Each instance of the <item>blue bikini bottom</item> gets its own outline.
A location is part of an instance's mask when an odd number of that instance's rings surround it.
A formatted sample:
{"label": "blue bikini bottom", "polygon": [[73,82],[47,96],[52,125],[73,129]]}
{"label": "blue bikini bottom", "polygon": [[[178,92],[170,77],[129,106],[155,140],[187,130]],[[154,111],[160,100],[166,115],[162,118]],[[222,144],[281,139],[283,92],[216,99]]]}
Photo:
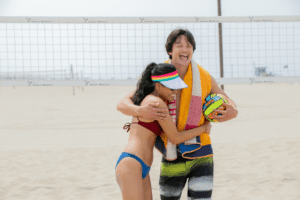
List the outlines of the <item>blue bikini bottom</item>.
{"label": "blue bikini bottom", "polygon": [[143,180],[149,173],[150,169],[150,167],[143,162],[140,158],[135,155],[125,152],[122,152],[122,153],[119,158],[116,164],[116,168],[117,166],[122,159],[126,157],[130,157],[136,159],[139,163],[140,161],[140,163],[142,167],[142,176]]}

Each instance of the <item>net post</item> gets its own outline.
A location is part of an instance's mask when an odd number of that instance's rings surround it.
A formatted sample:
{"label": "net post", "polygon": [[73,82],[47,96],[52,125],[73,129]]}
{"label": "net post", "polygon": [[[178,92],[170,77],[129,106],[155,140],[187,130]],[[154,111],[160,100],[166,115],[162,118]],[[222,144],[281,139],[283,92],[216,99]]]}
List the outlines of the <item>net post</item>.
{"label": "net post", "polygon": [[[74,81],[73,67],[71,64],[71,72],[72,80]],[[73,84],[73,95],[75,95],[75,89]]]}
{"label": "net post", "polygon": [[[223,78],[224,76],[223,70],[224,72],[223,65],[223,47],[222,43],[223,45],[222,36],[222,23],[220,22],[218,23],[219,35],[219,48],[220,64],[220,78]],[[218,16],[221,16],[221,0],[218,0]],[[221,84],[221,88],[224,92],[224,86],[225,85]]]}
{"label": "net post", "polygon": [[[83,81],[83,73],[81,69],[81,78]],[[82,87],[82,91],[84,91],[83,86]]]}

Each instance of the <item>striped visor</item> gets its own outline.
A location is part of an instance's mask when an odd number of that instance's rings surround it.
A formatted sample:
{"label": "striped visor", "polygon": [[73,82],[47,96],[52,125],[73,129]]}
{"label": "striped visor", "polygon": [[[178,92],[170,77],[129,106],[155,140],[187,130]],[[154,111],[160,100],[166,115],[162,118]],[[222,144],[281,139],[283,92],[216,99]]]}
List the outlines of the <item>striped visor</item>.
{"label": "striped visor", "polygon": [[186,88],[188,87],[184,81],[178,76],[178,72],[176,71],[170,73],[161,75],[151,76],[152,81],[161,83],[163,85],[171,89],[181,89]]}

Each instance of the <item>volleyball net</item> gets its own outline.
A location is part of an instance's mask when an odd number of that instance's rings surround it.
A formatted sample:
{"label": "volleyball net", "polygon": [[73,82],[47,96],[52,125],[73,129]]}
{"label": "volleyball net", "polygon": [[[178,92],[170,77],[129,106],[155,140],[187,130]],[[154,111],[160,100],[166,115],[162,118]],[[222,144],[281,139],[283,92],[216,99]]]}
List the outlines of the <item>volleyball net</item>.
{"label": "volleyball net", "polygon": [[[147,64],[151,62],[161,63],[167,60],[168,56],[165,49],[165,44],[167,37],[171,31],[177,28],[188,28],[194,36],[196,43],[196,48],[193,58],[213,76],[214,76],[219,84],[234,83],[275,82],[300,82],[300,16],[267,16],[265,17],[93,17],[89,18],[79,17],[0,17],[0,85],[35,85],[44,85],[88,85],[115,84],[119,85],[128,84],[135,84]],[[220,77],[220,52],[218,24],[222,22],[223,77]]]}

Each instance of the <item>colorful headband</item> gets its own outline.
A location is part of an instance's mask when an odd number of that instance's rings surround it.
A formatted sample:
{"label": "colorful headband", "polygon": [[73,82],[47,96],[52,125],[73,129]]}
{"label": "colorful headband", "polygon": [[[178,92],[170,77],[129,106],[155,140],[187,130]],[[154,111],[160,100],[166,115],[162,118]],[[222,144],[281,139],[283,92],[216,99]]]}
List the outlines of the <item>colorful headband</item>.
{"label": "colorful headband", "polygon": [[172,80],[179,77],[178,74],[178,73],[179,72],[176,71],[166,74],[154,76],[151,76],[152,81],[157,82],[167,81]]}

